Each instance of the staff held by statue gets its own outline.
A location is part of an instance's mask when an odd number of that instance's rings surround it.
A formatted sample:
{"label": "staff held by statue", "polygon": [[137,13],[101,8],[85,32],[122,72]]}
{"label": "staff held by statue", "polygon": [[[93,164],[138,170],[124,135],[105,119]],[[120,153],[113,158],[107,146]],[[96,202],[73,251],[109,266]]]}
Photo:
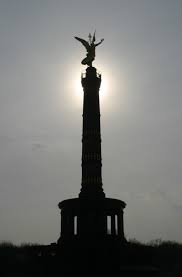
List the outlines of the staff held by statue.
{"label": "staff held by statue", "polygon": [[105,40],[103,39],[101,39],[101,41],[97,43],[95,43],[96,39],[95,37],[95,33],[94,31],[94,35],[89,34],[89,41],[87,41],[81,38],[77,37],[74,38],[76,39],[82,43],[86,49],[87,51],[86,58],[83,59],[81,63],[84,65],[88,65],[88,66],[92,67],[92,62],[94,61],[95,57],[95,48],[99,45]]}

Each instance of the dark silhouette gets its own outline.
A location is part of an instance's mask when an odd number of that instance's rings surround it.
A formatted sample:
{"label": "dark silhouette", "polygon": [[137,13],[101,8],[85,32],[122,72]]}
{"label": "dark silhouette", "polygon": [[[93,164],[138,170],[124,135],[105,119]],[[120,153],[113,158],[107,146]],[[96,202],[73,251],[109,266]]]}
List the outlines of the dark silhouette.
{"label": "dark silhouette", "polygon": [[[89,66],[86,70],[86,74],[83,74],[81,80],[84,93],[83,108],[83,123],[82,146],[82,177],[81,190],[78,198],[65,200],[59,203],[59,207],[61,210],[61,232],[58,244],[60,248],[60,252],[62,256],[65,254],[65,265],[77,261],[75,265],[80,271],[84,270],[105,271],[119,270],[120,251],[120,247],[124,246],[127,242],[124,236],[123,215],[123,210],[126,205],[123,201],[115,199],[106,198],[103,189],[101,168],[102,169],[101,147],[100,116],[99,91],[101,82],[101,74],[98,74],[96,68]],[[91,44],[94,45],[94,38]]]}
{"label": "dark silhouette", "polygon": [[95,39],[96,41],[95,34],[94,32],[93,38],[91,34],[89,34],[89,41],[87,41],[81,38],[77,37],[74,38],[81,42],[84,46],[86,48],[87,52],[86,58],[83,59],[81,63],[84,65],[92,66],[92,62],[94,61],[95,57],[95,48],[99,45],[105,40],[103,39],[102,38],[100,42],[95,44]]}
{"label": "dark silhouette", "polygon": [[[95,33],[92,39],[90,35],[90,44],[87,45],[82,39],[76,38],[83,43],[88,50],[87,58],[81,63],[89,65],[81,79],[82,85],[84,92],[83,113],[82,154],[82,175],[81,190],[78,198],[65,200],[59,203],[59,207],[61,211],[61,231],[60,236],[57,242],[47,246],[39,245],[25,245],[21,247],[17,247],[6,243],[0,245],[0,260],[2,265],[0,268],[0,273],[4,272],[9,274],[14,273],[26,275],[41,274],[58,274],[72,273],[70,274],[81,273],[98,273],[117,274],[121,273],[122,276],[158,276],[159,272],[167,268],[166,273],[170,270],[174,273],[182,272],[181,264],[182,246],[179,244],[158,242],[158,244],[146,245],[136,242],[127,242],[124,235],[123,212],[126,205],[122,200],[107,198],[103,190],[102,177],[101,136],[100,127],[100,115],[99,92],[101,81],[101,74],[98,74],[96,68],[92,67],[92,62],[95,57],[95,47],[102,42],[95,44]],[[179,276],[174,274],[170,276]]]}
{"label": "dark silhouette", "polygon": [[[10,243],[0,243],[0,259],[1,263],[0,270],[0,276],[44,276],[48,275],[53,276],[65,276],[65,273],[72,273],[72,275],[80,272],[77,264],[83,262],[87,268],[84,269],[85,273],[91,273],[92,269],[89,267],[91,263],[86,260],[86,256],[81,262],[76,255],[73,261],[70,260],[68,264],[65,263],[65,253],[62,255],[57,244],[45,245],[41,245],[25,244],[20,246],[16,246]],[[181,262],[182,250],[182,244],[171,241],[160,241],[144,244],[134,240],[128,242],[123,251],[123,246],[120,250],[120,269],[115,276],[128,276],[132,277],[137,276],[164,276],[177,277],[182,276],[182,266]],[[103,260],[103,256],[100,256],[98,261]],[[107,263],[105,269],[106,267],[105,273],[110,273],[107,270]],[[114,277],[114,270],[113,270],[110,275]],[[77,253],[74,250],[73,256]],[[93,252],[89,254],[97,254]],[[84,274],[83,276],[88,276]]]}

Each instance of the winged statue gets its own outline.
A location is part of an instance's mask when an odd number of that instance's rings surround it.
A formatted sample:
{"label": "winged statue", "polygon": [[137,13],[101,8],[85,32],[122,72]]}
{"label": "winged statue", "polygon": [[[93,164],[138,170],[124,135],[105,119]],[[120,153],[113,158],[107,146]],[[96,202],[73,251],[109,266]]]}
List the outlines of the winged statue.
{"label": "winged statue", "polygon": [[95,48],[99,45],[105,40],[103,39],[101,39],[101,41],[97,43],[95,43],[96,40],[95,35],[95,31],[93,35],[93,37],[90,33],[88,37],[90,39],[87,41],[81,38],[77,37],[74,38],[76,39],[83,44],[83,45],[86,49],[87,53],[86,56],[87,57],[83,59],[81,63],[84,65],[92,66],[92,62],[94,61],[95,57]]}

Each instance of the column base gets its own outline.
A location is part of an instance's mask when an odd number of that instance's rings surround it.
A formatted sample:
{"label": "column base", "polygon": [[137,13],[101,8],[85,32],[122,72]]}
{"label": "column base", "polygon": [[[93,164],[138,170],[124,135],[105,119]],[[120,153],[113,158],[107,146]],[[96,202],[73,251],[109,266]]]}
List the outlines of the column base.
{"label": "column base", "polygon": [[61,210],[61,239],[69,239],[75,236],[78,238],[86,238],[89,240],[92,238],[104,238],[108,235],[114,238],[124,238],[123,214],[123,210],[126,205],[123,201],[115,199],[101,197],[95,198],[82,198],[81,196],[78,198],[70,199],[60,202],[58,206]]}

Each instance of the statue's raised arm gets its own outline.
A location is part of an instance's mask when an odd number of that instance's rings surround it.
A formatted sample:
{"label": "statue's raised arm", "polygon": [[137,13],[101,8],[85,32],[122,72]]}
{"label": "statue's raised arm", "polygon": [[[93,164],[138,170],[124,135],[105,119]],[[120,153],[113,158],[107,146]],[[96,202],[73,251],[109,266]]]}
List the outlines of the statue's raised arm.
{"label": "statue's raised arm", "polygon": [[76,39],[82,43],[86,49],[87,51],[86,58],[83,59],[81,63],[84,65],[92,66],[92,62],[94,61],[95,57],[95,48],[99,45],[105,40],[103,39],[102,38],[100,42],[95,44],[95,40],[96,40],[95,36],[95,32],[94,31],[94,35],[89,34],[89,41],[87,41],[81,38],[77,37],[74,38]]}
{"label": "statue's raised arm", "polygon": [[101,41],[99,43],[95,44],[95,47],[101,44],[104,40],[105,39],[101,39]]}

